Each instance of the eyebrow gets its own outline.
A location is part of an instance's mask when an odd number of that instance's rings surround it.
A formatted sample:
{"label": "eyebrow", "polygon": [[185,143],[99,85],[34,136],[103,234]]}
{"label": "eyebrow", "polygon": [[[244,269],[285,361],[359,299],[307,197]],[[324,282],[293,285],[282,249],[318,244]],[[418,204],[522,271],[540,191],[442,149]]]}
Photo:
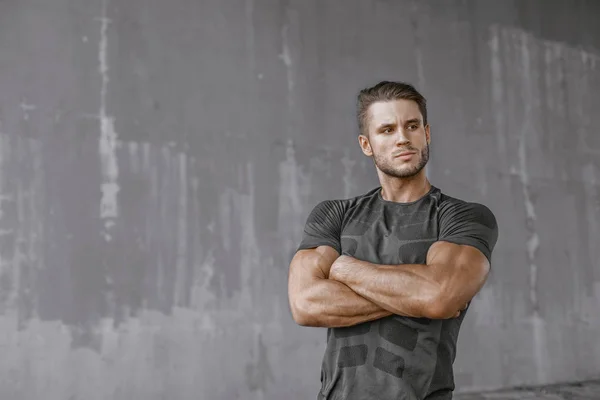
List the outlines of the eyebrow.
{"label": "eyebrow", "polygon": [[417,118],[414,118],[407,120],[405,124],[416,123],[420,124],[421,123],[421,119]]}
{"label": "eyebrow", "polygon": [[[397,126],[395,122],[388,122],[382,124],[377,127],[377,130],[380,130],[385,128]],[[414,123],[421,124],[421,119],[417,118],[413,118],[411,119],[410,119],[405,122],[405,125],[408,124]]]}
{"label": "eyebrow", "polygon": [[397,124],[393,122],[387,122],[389,123],[384,123],[378,126],[377,129],[379,130],[390,127],[393,127]]}

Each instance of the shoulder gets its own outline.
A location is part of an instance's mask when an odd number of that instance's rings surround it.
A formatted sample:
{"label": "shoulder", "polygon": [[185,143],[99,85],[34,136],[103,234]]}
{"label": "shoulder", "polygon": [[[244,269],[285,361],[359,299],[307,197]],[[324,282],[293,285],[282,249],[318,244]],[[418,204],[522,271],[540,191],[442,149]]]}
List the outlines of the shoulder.
{"label": "shoulder", "polygon": [[441,194],[439,206],[439,215],[440,219],[450,219],[470,221],[476,221],[491,228],[495,228],[497,223],[495,215],[490,208],[483,204],[476,202],[471,202],[444,194]]}
{"label": "shoulder", "polygon": [[444,195],[440,199],[438,213],[439,235],[440,240],[461,245],[469,245],[474,247],[481,251],[491,261],[491,254],[496,244],[498,237],[498,228],[495,216],[491,210],[486,206],[480,203],[467,201]]}
{"label": "shoulder", "polygon": [[369,202],[375,198],[377,192],[377,188],[368,192],[354,197],[348,198],[334,199],[324,200],[320,202],[315,206],[314,210],[319,210],[323,212],[334,213],[342,215],[354,208],[363,206],[364,204]]}

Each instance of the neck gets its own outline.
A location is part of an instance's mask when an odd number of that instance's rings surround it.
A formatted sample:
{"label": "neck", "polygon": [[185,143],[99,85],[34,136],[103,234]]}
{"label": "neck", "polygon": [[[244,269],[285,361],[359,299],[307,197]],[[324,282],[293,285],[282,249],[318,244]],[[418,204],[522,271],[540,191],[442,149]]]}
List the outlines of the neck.
{"label": "neck", "polygon": [[383,200],[401,203],[407,203],[416,201],[425,195],[431,189],[431,185],[426,176],[424,168],[415,176],[408,178],[400,178],[389,176],[379,172],[379,179],[382,187],[381,194]]}

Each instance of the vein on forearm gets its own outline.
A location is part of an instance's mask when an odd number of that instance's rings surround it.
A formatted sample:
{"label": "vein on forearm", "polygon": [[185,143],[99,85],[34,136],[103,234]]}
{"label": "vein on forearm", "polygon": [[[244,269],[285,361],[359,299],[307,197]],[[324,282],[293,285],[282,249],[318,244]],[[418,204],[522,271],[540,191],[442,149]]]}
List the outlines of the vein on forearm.
{"label": "vein on forearm", "polygon": [[379,265],[355,259],[351,257],[345,257],[343,262],[337,264],[331,272],[330,278],[337,280],[347,285],[358,294],[392,312],[400,314],[408,314],[412,316],[423,316],[425,308],[433,297],[439,292],[440,285],[426,273],[427,265],[413,264],[389,265]]}
{"label": "vein on forearm", "polygon": [[352,289],[342,282],[330,279],[323,279],[313,284],[307,294],[307,298],[314,307],[314,315],[319,315],[324,326],[334,327],[335,326],[347,326],[385,316],[392,314],[378,305],[354,292]]}

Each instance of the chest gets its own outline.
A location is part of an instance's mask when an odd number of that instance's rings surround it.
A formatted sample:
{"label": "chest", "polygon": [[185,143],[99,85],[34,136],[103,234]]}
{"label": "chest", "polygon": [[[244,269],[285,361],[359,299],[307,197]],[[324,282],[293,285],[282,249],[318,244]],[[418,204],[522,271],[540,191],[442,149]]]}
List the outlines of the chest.
{"label": "chest", "polygon": [[418,207],[388,207],[384,206],[368,208],[355,212],[348,216],[342,229],[341,236],[342,253],[366,261],[381,264],[401,264],[405,263],[418,264],[425,264],[428,248],[438,239],[438,215],[437,208],[428,204],[423,204]]}

